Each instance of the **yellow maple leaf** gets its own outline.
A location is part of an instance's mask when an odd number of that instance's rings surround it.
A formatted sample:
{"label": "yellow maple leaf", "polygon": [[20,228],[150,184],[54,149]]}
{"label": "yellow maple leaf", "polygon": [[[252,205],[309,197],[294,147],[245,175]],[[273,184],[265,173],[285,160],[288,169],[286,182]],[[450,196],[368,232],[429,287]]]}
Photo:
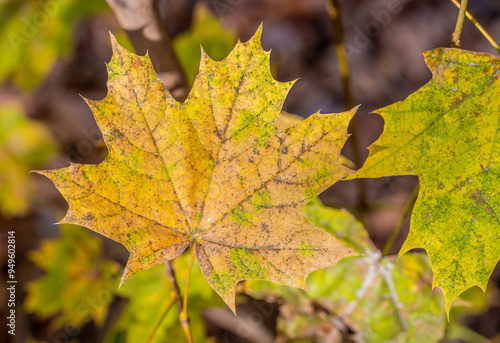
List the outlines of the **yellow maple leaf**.
{"label": "yellow maple leaf", "polygon": [[113,57],[108,66],[108,96],[99,102],[88,100],[110,153],[99,165],[72,164],[69,168],[40,172],[51,178],[71,206],[62,222],[85,226],[125,245],[131,254],[122,281],[135,273],[173,259],[194,243],[197,258],[205,278],[234,312],[235,285],[241,280],[256,278],[306,289],[305,279],[310,272],[336,263],[340,258],[355,254],[332,236],[303,217],[302,208],[309,200],[351,172],[339,162],[340,150],[347,137],[347,126],[356,109],[340,114],[316,114],[283,132],[276,129],[276,120],[292,82],[281,83],[273,79],[269,69],[269,54],[260,47],[260,31],[246,43],[239,43],[225,60],[216,63],[203,52],[200,70],[187,100],[182,103],[175,101],[157,77],[148,56],[141,57],[126,51],[112,37]]}

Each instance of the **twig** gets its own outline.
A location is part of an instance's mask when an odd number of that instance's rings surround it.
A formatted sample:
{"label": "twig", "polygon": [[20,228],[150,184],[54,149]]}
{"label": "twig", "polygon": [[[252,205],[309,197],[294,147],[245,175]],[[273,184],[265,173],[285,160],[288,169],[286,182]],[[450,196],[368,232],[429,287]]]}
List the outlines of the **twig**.
{"label": "twig", "polygon": [[[492,37],[476,19],[471,15],[469,11],[466,11],[466,16],[476,27],[497,51],[500,55],[500,47],[498,44]],[[456,0],[451,0],[459,9],[460,7],[460,3]]]}
{"label": "twig", "polygon": [[[343,43],[344,37],[340,5],[338,0],[331,0],[329,10],[334,30],[333,31],[333,35],[335,50],[337,55],[344,94],[344,100],[347,110],[352,109],[355,105],[350,77],[350,71],[346,51]],[[362,148],[359,138],[359,126],[357,117],[354,117],[351,122],[352,138],[355,164],[358,169],[361,167],[363,158],[361,152]],[[357,179],[359,205],[363,209],[367,207],[366,192],[366,184],[363,178]]]}
{"label": "twig", "polygon": [[461,0],[460,8],[455,28],[454,32],[452,36],[452,46],[459,48],[461,44],[460,40],[466,13],[466,9],[468,2],[468,0]]}
{"label": "twig", "polygon": [[189,90],[188,81],[175,52],[173,48],[172,42],[159,16],[158,5],[158,1],[152,0],[107,0],[108,5],[109,4],[116,16],[120,25],[127,34],[137,53],[142,55],[148,52],[150,58],[157,74],[166,87],[171,93],[173,97],[180,101],[186,100]]}
{"label": "twig", "polygon": [[172,266],[170,261],[169,261],[165,263],[164,263],[167,273],[167,275],[170,281],[171,285],[176,297],[177,303],[179,310],[180,313],[183,309],[183,305],[181,293],[178,285],[174,270]]}
{"label": "twig", "polygon": [[175,295],[175,299],[176,299],[180,314],[181,312],[180,319],[181,325],[189,343],[192,343],[192,340],[190,332],[190,326],[189,319],[187,316],[183,320],[182,316],[184,309],[183,301],[179,286],[178,285],[174,270],[170,262],[171,261],[164,263],[173,291]]}
{"label": "twig", "polygon": [[417,184],[414,189],[412,194],[409,200],[404,208],[402,213],[398,221],[383,250],[382,255],[385,256],[388,254],[395,240],[399,234],[401,230],[406,218],[411,211],[418,197],[419,189],[419,185]]}
{"label": "twig", "polygon": [[165,309],[162,315],[155,326],[150,335],[145,343],[150,343],[160,325],[164,319],[170,309],[175,301],[176,297],[176,296],[175,292],[171,292],[171,294],[169,300]]}
{"label": "twig", "polygon": [[344,94],[344,99],[346,107],[349,109],[353,108],[355,105],[351,87],[349,66],[345,48],[343,44],[343,26],[342,22],[340,4],[339,6],[338,0],[331,0],[331,4],[330,13],[334,30],[333,35],[336,53],[338,58],[340,72]]}

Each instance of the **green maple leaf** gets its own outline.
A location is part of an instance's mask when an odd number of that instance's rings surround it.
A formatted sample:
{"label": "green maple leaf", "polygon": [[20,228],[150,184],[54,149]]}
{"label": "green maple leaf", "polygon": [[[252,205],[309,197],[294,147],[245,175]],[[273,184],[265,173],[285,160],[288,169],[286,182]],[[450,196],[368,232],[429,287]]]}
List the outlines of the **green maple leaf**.
{"label": "green maple leaf", "polygon": [[485,291],[488,280],[500,256],[500,134],[500,82],[499,78],[500,60],[494,56],[455,49],[437,49],[425,53],[426,61],[433,74],[433,80],[405,100],[375,111],[385,119],[384,133],[370,148],[370,155],[365,164],[353,178],[398,175],[418,175],[420,182],[420,191],[413,211],[409,235],[400,254],[414,248],[424,248],[429,255],[434,273],[434,284],[444,291],[447,312],[454,298],[475,284]]}
{"label": "green maple leaf", "polygon": [[444,305],[441,298],[431,290],[432,271],[427,257],[424,253],[406,254],[395,261],[394,255],[382,257],[380,251],[374,246],[362,224],[355,219],[353,215],[345,211],[334,209],[312,202],[305,207],[305,215],[309,220],[333,234],[346,245],[365,255],[342,260],[335,268],[329,268],[313,273],[308,279],[312,298],[323,301],[348,323],[354,327],[363,342],[438,342],[443,338],[446,326],[446,318],[443,311]]}
{"label": "green maple leaf", "polygon": [[68,323],[80,327],[92,318],[98,326],[102,326],[107,316],[108,308],[114,297],[109,287],[118,283],[117,277],[119,265],[114,262],[102,258],[102,242],[87,231],[81,228],[62,225],[61,236],[58,240],[49,240],[44,242],[39,250],[30,253],[30,258],[37,266],[45,271],[45,275],[29,284],[27,288],[27,297],[25,303],[26,310],[35,313],[42,319],[48,319],[52,317],[51,326],[55,328],[61,328]]}
{"label": "green maple leaf", "polygon": [[74,165],[59,170],[42,172],[55,183],[70,205],[63,222],[85,226],[125,245],[131,254],[122,280],[140,271],[172,259],[181,254],[189,245],[194,244],[197,259],[205,278],[234,312],[235,285],[243,279],[262,279],[306,289],[305,278],[312,271],[334,264],[341,258],[354,253],[325,231],[309,222],[302,216],[302,207],[312,198],[351,172],[339,162],[340,150],[347,137],[346,127],[355,110],[339,114],[315,114],[297,125],[284,131],[277,131],[275,122],[284,100],[293,82],[282,83],[274,80],[269,70],[269,54],[260,47],[260,31],[246,43],[239,43],[225,60],[216,63],[203,52],[200,72],[185,103],[176,102],[166,90],[155,73],[148,57],[140,57],[126,51],[113,39],[113,57],[108,66],[108,96],[100,102],[88,101],[103,134],[110,155],[99,165]]}

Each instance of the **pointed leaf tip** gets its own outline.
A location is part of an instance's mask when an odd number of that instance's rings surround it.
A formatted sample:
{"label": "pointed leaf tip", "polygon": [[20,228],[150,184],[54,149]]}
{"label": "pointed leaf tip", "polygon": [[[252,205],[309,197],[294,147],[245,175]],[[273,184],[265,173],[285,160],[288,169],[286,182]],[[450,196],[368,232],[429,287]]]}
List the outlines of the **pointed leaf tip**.
{"label": "pointed leaf tip", "polygon": [[116,38],[112,32],[110,31],[108,31],[110,37],[111,45],[113,51],[113,55],[116,51],[118,51],[124,48],[118,43],[118,42]]}

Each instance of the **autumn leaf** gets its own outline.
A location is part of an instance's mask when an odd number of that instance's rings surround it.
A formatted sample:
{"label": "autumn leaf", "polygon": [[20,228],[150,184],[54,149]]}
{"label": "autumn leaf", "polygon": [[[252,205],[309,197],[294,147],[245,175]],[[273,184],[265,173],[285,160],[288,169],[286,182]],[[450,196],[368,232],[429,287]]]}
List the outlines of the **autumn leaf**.
{"label": "autumn leaf", "polygon": [[431,290],[432,271],[427,256],[422,253],[407,254],[397,259],[393,256],[381,256],[381,252],[373,245],[363,224],[356,220],[349,212],[324,206],[317,198],[305,207],[304,212],[307,219],[334,235],[345,244],[360,252],[364,255],[341,260],[334,268],[328,268],[312,273],[307,280],[310,292],[301,292],[292,288],[255,281],[245,283],[244,291],[255,298],[271,300],[278,298],[285,299],[281,304],[278,332],[286,337],[277,337],[283,341],[327,341],[334,331],[342,331],[342,323],[354,331],[352,337],[343,337],[344,340],[360,342],[438,342],[444,337],[446,326],[446,320],[442,298]]}
{"label": "autumn leaf", "polygon": [[393,256],[382,256],[379,250],[374,246],[362,224],[348,212],[327,207],[318,202],[314,202],[307,205],[305,209],[306,218],[334,235],[345,244],[365,255],[340,261],[336,268],[328,268],[314,273],[307,279],[312,298],[322,300],[357,331],[362,341],[371,342],[439,342],[445,336],[446,320],[443,309],[444,305],[439,296],[432,291],[431,284],[432,273],[427,256],[421,253],[407,254],[397,259]]}
{"label": "autumn leaf", "polygon": [[293,81],[282,83],[274,80],[269,70],[269,54],[260,47],[260,31],[247,43],[239,43],[225,60],[216,63],[203,52],[199,75],[188,98],[183,104],[174,100],[157,77],[148,57],[140,57],[126,51],[112,38],[113,57],[108,66],[108,96],[99,102],[88,100],[110,153],[99,165],[72,164],[69,168],[41,172],[52,180],[71,206],[62,222],[85,226],[123,244],[131,254],[122,281],[135,273],[172,259],[193,244],[203,275],[234,312],[235,285],[243,279],[262,279],[306,289],[305,277],[314,270],[333,265],[341,258],[354,253],[325,231],[307,221],[302,214],[302,207],[312,198],[351,172],[339,162],[339,152],[347,137],[346,128],[356,109],[340,114],[314,114],[298,125],[284,131],[277,131],[275,121]]}
{"label": "autumn leaf", "polygon": [[444,291],[447,312],[454,298],[475,284],[485,291],[488,280],[500,256],[500,198],[498,194],[500,183],[500,150],[499,137],[500,120],[499,81],[500,59],[487,54],[469,52],[457,49],[437,49],[424,53],[426,61],[433,74],[433,80],[405,100],[375,111],[385,119],[384,133],[370,148],[370,155],[365,164],[353,178],[398,175],[418,175],[420,182],[419,196],[413,211],[409,236],[403,246],[400,255],[414,248],[424,248],[429,255],[434,273],[434,286],[440,287]]}

